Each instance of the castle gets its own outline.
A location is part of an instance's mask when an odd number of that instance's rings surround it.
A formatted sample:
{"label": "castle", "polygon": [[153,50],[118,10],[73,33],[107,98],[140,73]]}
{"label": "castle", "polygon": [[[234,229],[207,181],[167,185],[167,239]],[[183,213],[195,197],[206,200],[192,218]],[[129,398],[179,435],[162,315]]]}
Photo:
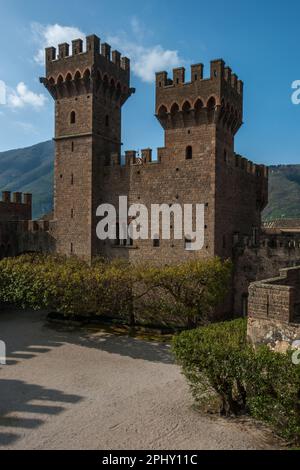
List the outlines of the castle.
{"label": "castle", "polygon": [[[233,259],[235,267],[232,292],[226,308],[230,312],[247,313],[248,286],[250,282],[276,273],[278,269],[300,263],[300,238],[294,233],[275,234],[262,231],[261,213],[268,201],[268,169],[263,165],[258,165],[235,153],[234,138],[243,122],[243,83],[221,59],[211,61],[209,78],[203,78],[203,64],[191,65],[191,81],[185,82],[185,68],[175,68],[171,79],[165,71],[156,73],[156,93],[155,114],[164,131],[165,146],[157,150],[157,158],[149,148],[142,150],[139,156],[135,150],[128,150],[122,157],[121,146],[121,108],[135,91],[130,85],[130,61],[105,43],[101,44],[96,35],[86,37],[85,49],[81,39],[72,41],[72,52],[67,43],[58,45],[58,54],[54,47],[46,48],[46,76],[40,80],[53,98],[55,105],[55,158],[54,217],[52,221],[37,221],[35,226],[30,227],[20,231],[14,253],[28,251],[54,251],[67,255],[75,255],[89,262],[98,255],[109,258],[122,257],[132,261],[153,261],[165,264],[179,262],[197,257],[204,258],[216,256]],[[123,239],[99,241],[96,234],[97,217],[96,210],[101,203],[108,203],[118,207],[119,196],[127,196],[129,204],[143,204],[148,207],[152,204],[203,204],[205,208],[205,227],[204,248],[199,251],[190,251],[186,238],[176,239],[172,234],[173,226],[170,218],[171,240],[164,240],[158,232],[156,239],[140,240]]]}

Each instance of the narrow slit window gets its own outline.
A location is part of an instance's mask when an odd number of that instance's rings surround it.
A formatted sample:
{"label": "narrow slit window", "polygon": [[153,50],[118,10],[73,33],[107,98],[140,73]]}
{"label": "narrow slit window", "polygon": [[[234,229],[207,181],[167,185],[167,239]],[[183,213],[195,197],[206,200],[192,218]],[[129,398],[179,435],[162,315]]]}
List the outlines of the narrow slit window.
{"label": "narrow slit window", "polygon": [[192,146],[187,146],[186,149],[186,159],[192,159],[193,155],[193,153]]}
{"label": "narrow slit window", "polygon": [[76,122],[76,115],[75,111],[72,111],[70,115],[70,122],[71,124],[75,124]]}

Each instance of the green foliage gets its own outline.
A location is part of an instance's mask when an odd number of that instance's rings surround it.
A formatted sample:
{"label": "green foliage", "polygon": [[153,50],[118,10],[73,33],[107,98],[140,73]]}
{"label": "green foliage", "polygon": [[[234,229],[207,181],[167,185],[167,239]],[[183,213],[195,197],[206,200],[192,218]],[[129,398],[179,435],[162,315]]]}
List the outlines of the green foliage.
{"label": "green foliage", "polygon": [[86,315],[91,314],[117,316],[121,315],[127,318],[130,324],[135,324],[137,314],[141,321],[161,323],[175,321],[179,318],[183,324],[193,324],[206,321],[213,308],[220,303],[226,293],[231,273],[231,262],[222,262],[218,259],[203,261],[193,261],[170,267],[156,267],[149,265],[133,265],[121,260],[110,262],[100,259],[93,260],[92,267],[74,257],[69,258],[46,255],[25,255],[17,258],[8,258],[0,261],[0,301],[16,304],[23,308],[50,309],[68,315]]}
{"label": "green foliage", "polygon": [[173,350],[178,362],[182,365],[184,373],[190,384],[194,397],[201,402],[201,397],[210,395],[214,398],[219,397],[221,413],[228,415],[248,412],[254,417],[264,421],[273,426],[280,435],[295,441],[300,441],[300,365],[294,365],[289,354],[283,354],[271,351],[268,347],[264,346],[254,350],[246,339],[246,320],[239,319],[230,322],[214,324],[184,332],[174,338],[173,343]]}
{"label": "green foliage", "polygon": [[299,218],[300,216],[299,200],[300,196],[300,165],[280,165],[278,166],[271,166],[269,169],[269,202],[266,208],[263,212],[263,219],[267,220],[271,220],[279,218]]}

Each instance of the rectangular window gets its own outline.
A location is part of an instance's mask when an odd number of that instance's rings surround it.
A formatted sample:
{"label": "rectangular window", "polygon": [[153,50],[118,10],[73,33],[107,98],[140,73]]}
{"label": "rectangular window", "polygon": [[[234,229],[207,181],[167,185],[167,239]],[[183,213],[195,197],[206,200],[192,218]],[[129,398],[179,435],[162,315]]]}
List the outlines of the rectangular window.
{"label": "rectangular window", "polygon": [[160,239],[159,238],[155,238],[154,240],[153,238],[153,247],[159,247],[160,245]]}

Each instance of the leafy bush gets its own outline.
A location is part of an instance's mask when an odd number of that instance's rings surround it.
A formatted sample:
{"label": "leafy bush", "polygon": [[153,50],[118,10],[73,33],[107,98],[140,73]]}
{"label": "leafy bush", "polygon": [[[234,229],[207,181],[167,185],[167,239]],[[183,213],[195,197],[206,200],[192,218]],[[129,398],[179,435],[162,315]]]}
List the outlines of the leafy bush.
{"label": "leafy bush", "polygon": [[16,304],[24,308],[51,309],[66,315],[78,315],[91,314],[117,316],[125,316],[130,324],[134,324],[138,316],[139,321],[162,323],[180,322],[191,326],[200,321],[205,322],[213,310],[222,300],[227,290],[231,272],[231,265],[228,261],[222,262],[218,258],[206,261],[193,261],[175,266],[156,267],[149,265],[132,265],[120,259],[109,263],[97,258],[91,266],[73,257],[69,258],[46,255],[26,255],[16,258],[8,258],[0,261],[0,300]]}
{"label": "leafy bush", "polygon": [[173,350],[178,362],[182,365],[184,373],[191,386],[194,397],[201,403],[201,398],[210,396],[214,401],[218,396],[220,404],[220,412],[226,415],[244,413],[249,413],[254,417],[270,424],[283,436],[296,441],[300,441],[300,365],[296,366],[292,362],[290,353],[284,354],[273,352],[266,345],[255,350],[246,341],[246,320],[240,319],[234,321],[210,325],[193,330],[184,332],[173,338]]}

